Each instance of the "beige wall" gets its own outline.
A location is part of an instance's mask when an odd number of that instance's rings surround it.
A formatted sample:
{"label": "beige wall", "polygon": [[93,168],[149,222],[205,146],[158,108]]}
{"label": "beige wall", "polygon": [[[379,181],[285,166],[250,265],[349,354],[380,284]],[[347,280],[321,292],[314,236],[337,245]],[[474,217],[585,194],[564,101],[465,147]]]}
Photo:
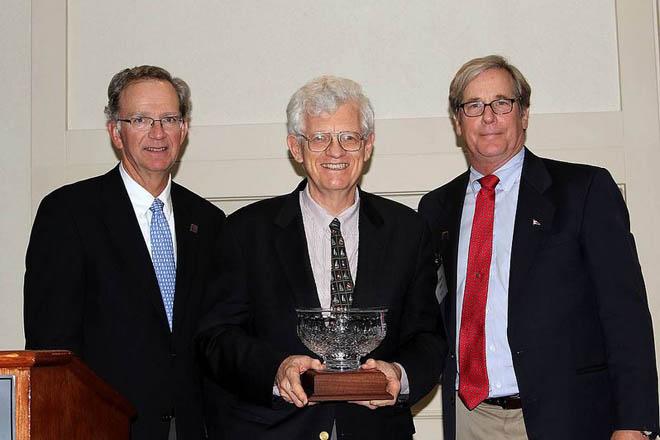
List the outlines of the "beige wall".
{"label": "beige wall", "polygon": [[24,254],[31,223],[30,183],[31,179],[30,158],[31,125],[30,80],[30,3],[22,0],[8,0],[3,3],[0,12],[0,53],[2,57],[0,64],[0,83],[4,85],[0,105],[0,148],[2,159],[0,165],[0,244],[2,248],[3,262],[0,266],[0,338],[0,348],[19,348],[23,346],[22,323],[22,298],[21,294]]}
{"label": "beige wall", "polygon": [[[8,87],[1,108],[4,159],[0,169],[4,207],[0,216],[0,239],[8,257],[0,270],[0,348],[22,347],[21,292],[24,253],[31,220],[43,195],[62,184],[107,171],[116,161],[103,128],[104,95],[110,76],[124,66],[147,63],[160,64],[186,79],[192,87],[194,108],[190,141],[175,179],[230,211],[251,201],[289,191],[299,179],[289,163],[284,144],[284,107],[291,93],[306,80],[323,73],[346,75],[363,83],[377,110],[377,148],[363,187],[415,206],[420,195],[459,174],[466,166],[451,129],[446,109],[446,90],[453,73],[467,58],[493,52],[507,55],[528,77],[534,89],[527,145],[543,156],[606,166],[625,189],[657,329],[660,322],[660,272],[654,269],[660,261],[660,235],[656,224],[660,214],[660,195],[652,180],[660,155],[660,134],[658,86],[657,9],[655,0],[588,0],[483,2],[442,0],[411,2],[392,0],[318,2],[288,0],[284,8],[280,2],[195,1],[195,10],[183,8],[179,1],[163,0],[156,9],[150,1],[91,2],[78,0],[32,0],[31,7],[23,1],[11,0],[0,16],[1,75]],[[439,438],[441,411],[437,398],[416,415],[417,440]]]}

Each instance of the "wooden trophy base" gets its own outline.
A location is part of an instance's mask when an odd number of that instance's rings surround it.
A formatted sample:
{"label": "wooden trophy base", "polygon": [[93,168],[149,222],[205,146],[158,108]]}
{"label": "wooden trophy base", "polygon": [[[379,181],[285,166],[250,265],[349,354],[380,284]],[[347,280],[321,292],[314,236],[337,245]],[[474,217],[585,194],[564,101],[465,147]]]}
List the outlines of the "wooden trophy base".
{"label": "wooden trophy base", "polygon": [[387,379],[382,372],[374,370],[333,371],[323,370],[308,370],[301,377],[301,382],[309,400],[313,402],[330,401],[357,401],[380,400],[389,400],[394,398],[386,391]]}

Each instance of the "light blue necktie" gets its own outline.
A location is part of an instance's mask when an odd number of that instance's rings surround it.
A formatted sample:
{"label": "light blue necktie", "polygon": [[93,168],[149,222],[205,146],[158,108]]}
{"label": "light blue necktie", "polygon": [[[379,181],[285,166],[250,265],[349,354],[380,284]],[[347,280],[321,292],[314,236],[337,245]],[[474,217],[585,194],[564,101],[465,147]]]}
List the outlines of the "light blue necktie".
{"label": "light blue necktie", "polygon": [[172,329],[176,274],[172,237],[168,223],[163,212],[163,202],[156,198],[150,208],[152,215],[150,229],[152,260],[162,297],[170,329]]}

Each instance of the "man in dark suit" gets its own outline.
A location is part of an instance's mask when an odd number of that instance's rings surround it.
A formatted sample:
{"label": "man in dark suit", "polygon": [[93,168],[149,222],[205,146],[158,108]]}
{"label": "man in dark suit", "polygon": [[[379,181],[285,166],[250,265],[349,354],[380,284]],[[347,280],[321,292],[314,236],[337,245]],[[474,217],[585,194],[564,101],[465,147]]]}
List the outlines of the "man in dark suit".
{"label": "man in dark suit", "polygon": [[458,136],[463,140],[470,169],[446,185],[424,196],[418,208],[431,227],[438,260],[443,261],[449,289],[441,306],[449,347],[442,381],[445,439],[575,439],[604,440],[642,439],[658,429],[658,388],[651,320],[642,275],[624,201],[610,174],[605,169],[539,158],[524,146],[531,90],[522,74],[500,56],[490,56],[469,61],[458,72],[450,85],[450,106]]}
{"label": "man in dark suit", "polygon": [[123,70],[113,77],[108,89],[107,128],[112,142],[121,157],[121,163],[106,174],[62,187],[44,198],[36,216],[27,253],[24,293],[24,312],[26,349],[70,349],[134,405],[138,414],[131,428],[133,440],[199,439],[206,437],[203,419],[201,376],[194,355],[192,340],[201,312],[206,309],[203,294],[208,278],[218,270],[219,248],[225,215],[210,203],[171,180],[170,171],[179,156],[188,131],[190,92],[185,82],[154,66],[142,66]]}
{"label": "man in dark suit", "polygon": [[[360,190],[357,186],[365,165],[372,155],[374,118],[372,107],[358,84],[344,78],[322,77],[308,83],[294,94],[287,109],[289,150],[295,161],[302,165],[307,177],[292,193],[253,204],[228,217],[228,236],[220,300],[201,325],[199,346],[211,376],[227,390],[228,413],[224,423],[226,438],[281,439],[366,439],[370,438],[411,439],[414,429],[409,407],[433,388],[441,371],[443,340],[436,334],[438,305],[434,295],[435,273],[426,225],[410,208]],[[310,404],[299,377],[306,370],[323,368],[319,359],[302,344],[296,333],[296,308],[343,306],[345,300],[353,307],[387,306],[387,336],[362,367],[379,369],[387,378],[391,400]],[[346,247],[337,254],[347,256],[343,263],[350,267],[337,291],[331,271],[336,242]]]}

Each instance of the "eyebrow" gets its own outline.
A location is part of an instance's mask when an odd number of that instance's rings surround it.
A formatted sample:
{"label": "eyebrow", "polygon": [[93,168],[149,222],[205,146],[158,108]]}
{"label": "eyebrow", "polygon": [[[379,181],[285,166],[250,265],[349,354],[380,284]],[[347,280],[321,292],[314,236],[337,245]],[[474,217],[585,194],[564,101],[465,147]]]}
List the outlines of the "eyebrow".
{"label": "eyebrow", "polygon": [[146,112],[136,111],[137,112],[131,114],[127,117],[139,117],[160,118],[172,116],[181,116],[179,112],[167,112],[152,116],[148,115]]}
{"label": "eyebrow", "polygon": [[[477,101],[486,102],[484,99],[477,97],[473,97],[475,98],[469,98],[464,100],[463,102],[467,103],[468,102],[473,102]],[[511,99],[510,96],[502,94],[496,94],[494,100],[503,99]]]}

